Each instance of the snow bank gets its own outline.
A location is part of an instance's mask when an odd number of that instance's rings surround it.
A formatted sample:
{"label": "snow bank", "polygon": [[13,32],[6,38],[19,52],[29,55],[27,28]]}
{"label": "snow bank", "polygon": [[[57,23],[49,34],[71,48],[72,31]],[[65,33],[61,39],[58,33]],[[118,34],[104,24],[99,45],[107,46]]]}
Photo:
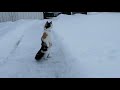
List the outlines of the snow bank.
{"label": "snow bank", "polygon": [[120,71],[119,73],[120,64],[119,66],[120,60],[119,62],[120,58],[120,14],[118,13],[96,13],[98,14],[84,15],[80,14],[69,16],[71,15],[60,15],[54,23],[54,29],[60,38],[63,44],[64,48],[64,49],[66,52],[66,56],[74,57],[75,61],[73,61],[75,68],[76,66],[78,77],[120,77]]}

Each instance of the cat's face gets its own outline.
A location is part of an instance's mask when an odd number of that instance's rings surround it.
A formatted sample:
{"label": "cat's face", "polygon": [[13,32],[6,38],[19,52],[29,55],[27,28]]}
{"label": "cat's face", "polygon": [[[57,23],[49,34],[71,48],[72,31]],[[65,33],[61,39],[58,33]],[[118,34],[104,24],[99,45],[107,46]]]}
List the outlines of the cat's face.
{"label": "cat's face", "polygon": [[51,28],[52,26],[52,21],[50,22],[47,21],[45,25],[45,29]]}

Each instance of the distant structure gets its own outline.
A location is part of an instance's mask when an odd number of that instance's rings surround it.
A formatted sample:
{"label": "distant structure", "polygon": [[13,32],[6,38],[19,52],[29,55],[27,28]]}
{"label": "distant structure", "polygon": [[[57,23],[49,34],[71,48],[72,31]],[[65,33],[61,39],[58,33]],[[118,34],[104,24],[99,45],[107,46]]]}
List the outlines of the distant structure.
{"label": "distant structure", "polygon": [[87,15],[87,12],[0,12],[0,22],[13,21],[15,21],[21,19],[41,19],[39,20],[45,19],[49,19],[55,17],[56,17],[60,14],[64,14],[71,15],[78,13],[85,14]]}
{"label": "distant structure", "polygon": [[87,12],[62,12],[62,14],[72,15],[75,14],[79,13],[82,14],[86,14],[87,16]]}
{"label": "distant structure", "polygon": [[72,14],[81,13],[82,14],[86,14],[87,16],[87,12],[72,12]]}
{"label": "distant structure", "polygon": [[57,17],[58,15],[62,13],[63,12],[43,12],[44,16],[44,19],[49,19],[53,17]]}
{"label": "distant structure", "polygon": [[64,14],[71,15],[79,13],[82,14],[86,14],[87,16],[87,12],[43,12],[44,16],[44,19],[49,19],[55,17],[56,17],[60,14]]}
{"label": "distant structure", "polygon": [[13,21],[15,21],[21,19],[41,19],[39,20],[44,19],[44,17],[43,12],[0,12],[0,22]]}

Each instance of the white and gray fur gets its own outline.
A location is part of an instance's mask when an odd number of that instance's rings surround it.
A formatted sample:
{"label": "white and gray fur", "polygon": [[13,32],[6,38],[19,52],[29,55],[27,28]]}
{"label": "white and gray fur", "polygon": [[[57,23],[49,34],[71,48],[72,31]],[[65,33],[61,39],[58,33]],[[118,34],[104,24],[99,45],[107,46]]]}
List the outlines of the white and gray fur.
{"label": "white and gray fur", "polygon": [[51,26],[48,28],[44,28],[44,31],[47,35],[48,36],[44,39],[41,40],[45,43],[46,43],[46,44],[48,48],[46,52],[45,53],[44,58],[46,59],[50,54],[51,56],[50,51],[51,53],[52,40],[51,35],[52,31],[51,33],[52,29],[52,25],[53,26],[51,21]]}

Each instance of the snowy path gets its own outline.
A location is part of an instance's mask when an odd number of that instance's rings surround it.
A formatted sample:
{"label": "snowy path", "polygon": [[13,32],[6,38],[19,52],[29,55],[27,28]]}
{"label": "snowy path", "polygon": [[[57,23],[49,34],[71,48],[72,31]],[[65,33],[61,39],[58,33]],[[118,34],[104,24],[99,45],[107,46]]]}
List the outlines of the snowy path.
{"label": "snowy path", "polygon": [[40,27],[41,22],[37,21],[33,21],[32,25],[30,24],[28,25],[26,31],[25,29],[24,34],[22,33],[17,41],[16,45],[10,54],[7,58],[4,63],[1,63],[0,68],[0,77],[11,77],[28,78],[26,77],[30,78],[33,77],[38,78],[36,77],[45,78],[49,78],[54,77],[52,78],[66,77],[70,74],[68,74],[70,68],[65,59],[64,53],[63,53],[61,45],[55,35],[54,30],[53,33],[53,37],[56,39],[54,40],[53,41],[52,56],[53,57],[48,60],[42,60],[39,62],[35,61],[34,57],[37,51],[39,50],[40,46],[40,39],[41,31],[42,27]]}

